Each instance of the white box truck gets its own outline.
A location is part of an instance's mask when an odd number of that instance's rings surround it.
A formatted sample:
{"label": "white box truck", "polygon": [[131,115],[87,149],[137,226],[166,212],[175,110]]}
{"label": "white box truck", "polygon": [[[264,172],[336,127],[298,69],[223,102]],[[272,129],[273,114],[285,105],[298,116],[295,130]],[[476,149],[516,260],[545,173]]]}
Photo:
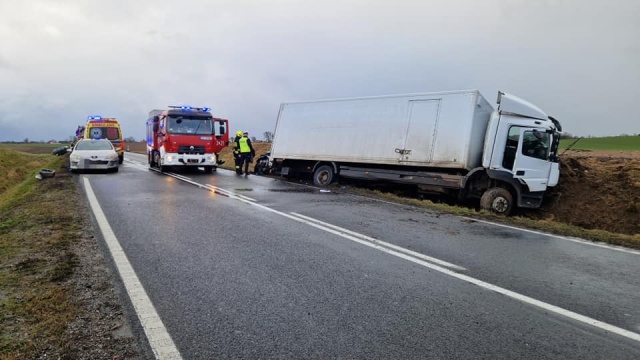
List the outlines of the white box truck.
{"label": "white box truck", "polygon": [[284,103],[280,105],[268,166],[272,173],[293,177],[305,173],[312,174],[314,183],[319,186],[329,185],[339,176],[351,178],[378,180],[417,185],[423,192],[454,193],[459,199],[479,197],[482,208],[507,215],[515,207],[536,208],[540,206],[545,191],[559,182],[558,150],[560,123],[535,106],[514,96],[499,92],[496,111],[477,90],[457,91]]}

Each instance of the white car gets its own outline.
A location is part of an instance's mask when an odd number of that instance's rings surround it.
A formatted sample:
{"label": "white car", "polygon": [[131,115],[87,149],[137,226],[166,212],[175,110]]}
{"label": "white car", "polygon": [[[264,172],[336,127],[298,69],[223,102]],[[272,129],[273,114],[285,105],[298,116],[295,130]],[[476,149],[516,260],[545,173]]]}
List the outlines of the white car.
{"label": "white car", "polygon": [[117,153],[110,141],[105,139],[80,139],[75,145],[70,155],[70,171],[73,172],[80,170],[109,170],[114,172],[118,172],[119,161]]}

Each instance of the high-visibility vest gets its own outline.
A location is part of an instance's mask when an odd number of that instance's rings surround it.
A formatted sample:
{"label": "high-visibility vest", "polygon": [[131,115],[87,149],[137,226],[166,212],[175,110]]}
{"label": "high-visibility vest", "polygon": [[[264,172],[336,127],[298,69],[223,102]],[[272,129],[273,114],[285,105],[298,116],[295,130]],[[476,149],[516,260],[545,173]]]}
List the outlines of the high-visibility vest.
{"label": "high-visibility vest", "polygon": [[244,137],[239,140],[240,148],[240,153],[250,153],[251,151],[250,146],[249,148],[248,141],[249,139],[245,137]]}

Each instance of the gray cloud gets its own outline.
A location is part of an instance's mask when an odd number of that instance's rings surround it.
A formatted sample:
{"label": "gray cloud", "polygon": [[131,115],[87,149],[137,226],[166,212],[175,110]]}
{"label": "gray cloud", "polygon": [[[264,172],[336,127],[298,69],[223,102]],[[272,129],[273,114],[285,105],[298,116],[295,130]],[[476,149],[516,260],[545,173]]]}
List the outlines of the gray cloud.
{"label": "gray cloud", "polygon": [[640,26],[635,17],[640,11],[640,3],[635,1],[461,1],[287,1],[135,1],[31,0],[0,3],[0,99],[0,140],[20,140],[28,133],[31,140],[68,137],[91,113],[121,118],[125,135],[142,139],[147,111],[176,104],[188,104],[212,107],[216,115],[230,118],[233,129],[247,130],[259,137],[264,131],[273,130],[279,105],[282,101],[477,88],[493,103],[498,90],[510,92],[532,102],[562,121],[567,132],[580,135],[612,135],[638,132],[640,112],[634,104],[640,96],[640,41]]}

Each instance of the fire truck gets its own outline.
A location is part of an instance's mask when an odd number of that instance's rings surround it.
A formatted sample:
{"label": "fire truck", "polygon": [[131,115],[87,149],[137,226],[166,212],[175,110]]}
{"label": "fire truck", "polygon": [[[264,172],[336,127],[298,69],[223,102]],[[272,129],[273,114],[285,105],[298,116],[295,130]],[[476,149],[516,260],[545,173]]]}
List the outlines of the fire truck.
{"label": "fire truck", "polygon": [[[88,116],[87,122],[83,129],[80,126],[76,132],[80,131],[84,132],[83,137],[93,139],[106,139],[110,140],[118,154],[119,160],[119,164],[122,164],[124,159],[125,144],[120,125],[116,118],[104,118],[100,116],[91,115],[93,116]],[[76,137],[81,138],[78,133]]]}
{"label": "fire truck", "polygon": [[218,153],[229,144],[228,119],[214,118],[210,112],[210,108],[185,106],[169,106],[167,110],[151,110],[146,123],[146,131],[148,162],[150,168],[156,168],[163,172],[173,168],[203,168],[205,173],[211,173],[220,163],[218,159]]}

